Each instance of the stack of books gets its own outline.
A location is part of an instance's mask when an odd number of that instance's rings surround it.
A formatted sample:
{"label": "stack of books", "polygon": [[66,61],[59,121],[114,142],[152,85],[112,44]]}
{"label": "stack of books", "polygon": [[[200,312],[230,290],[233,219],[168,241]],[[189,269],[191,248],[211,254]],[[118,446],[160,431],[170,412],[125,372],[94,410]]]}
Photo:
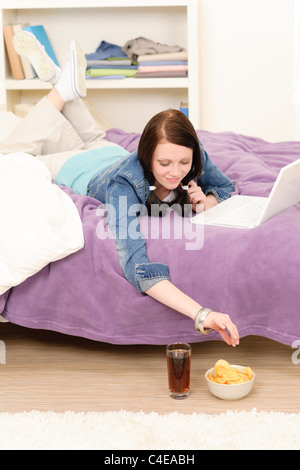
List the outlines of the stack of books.
{"label": "stack of books", "polygon": [[13,44],[13,36],[19,31],[23,29],[28,31],[35,35],[37,38],[45,48],[47,52],[55,63],[59,66],[59,64],[47,34],[43,25],[32,26],[23,24],[8,24],[3,27],[4,38],[9,62],[13,79],[17,80],[26,79],[32,79],[36,77],[36,73],[27,58],[19,56],[15,50]]}

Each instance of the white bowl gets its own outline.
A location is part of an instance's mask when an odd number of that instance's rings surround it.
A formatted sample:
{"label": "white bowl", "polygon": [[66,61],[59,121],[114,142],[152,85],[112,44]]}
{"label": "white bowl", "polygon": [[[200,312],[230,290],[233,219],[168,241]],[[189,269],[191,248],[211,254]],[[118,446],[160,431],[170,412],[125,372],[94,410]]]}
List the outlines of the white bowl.
{"label": "white bowl", "polygon": [[[210,392],[215,396],[221,399],[226,400],[238,400],[244,397],[249,394],[252,388],[254,382],[255,376],[255,372],[252,379],[246,382],[238,384],[221,384],[212,382],[207,376],[211,373],[214,377],[215,371],[214,367],[205,372],[205,376]],[[236,368],[241,371],[246,367],[238,365],[232,365],[230,366]]]}

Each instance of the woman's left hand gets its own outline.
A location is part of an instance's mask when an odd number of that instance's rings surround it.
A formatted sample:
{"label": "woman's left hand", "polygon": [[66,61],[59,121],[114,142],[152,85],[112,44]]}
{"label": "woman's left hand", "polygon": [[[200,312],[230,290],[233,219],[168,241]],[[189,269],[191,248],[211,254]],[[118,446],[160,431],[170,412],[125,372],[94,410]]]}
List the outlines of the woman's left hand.
{"label": "woman's left hand", "polygon": [[197,213],[202,212],[207,209],[214,206],[218,203],[216,199],[212,193],[207,196],[204,194],[200,186],[198,186],[196,182],[192,180],[191,182],[190,180],[189,186],[188,193],[190,201],[192,205],[192,210]]}
{"label": "woman's left hand", "polygon": [[189,198],[192,205],[192,208],[194,212],[201,212],[206,209],[205,208],[206,197],[202,190],[200,186],[198,186],[196,182],[192,180],[189,184],[188,193]]}

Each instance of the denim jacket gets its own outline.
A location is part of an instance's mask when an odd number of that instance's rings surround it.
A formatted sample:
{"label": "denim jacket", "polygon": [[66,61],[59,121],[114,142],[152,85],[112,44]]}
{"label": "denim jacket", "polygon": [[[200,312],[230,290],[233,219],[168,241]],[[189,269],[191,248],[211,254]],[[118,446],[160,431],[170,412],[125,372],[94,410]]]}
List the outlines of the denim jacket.
{"label": "denim jacket", "polygon": [[[159,281],[170,278],[168,265],[149,261],[146,248],[146,243],[140,231],[137,216],[142,213],[149,194],[149,183],[139,162],[137,152],[134,152],[106,169],[91,180],[88,186],[87,195],[93,197],[102,202],[106,206],[108,223],[115,239],[117,251],[121,267],[127,280],[135,286],[140,292],[144,292]],[[230,197],[234,189],[234,183],[215,166],[200,143],[203,166],[203,171],[197,183],[201,187],[204,194],[213,193],[219,202]],[[130,231],[132,226],[136,227],[134,237]]]}

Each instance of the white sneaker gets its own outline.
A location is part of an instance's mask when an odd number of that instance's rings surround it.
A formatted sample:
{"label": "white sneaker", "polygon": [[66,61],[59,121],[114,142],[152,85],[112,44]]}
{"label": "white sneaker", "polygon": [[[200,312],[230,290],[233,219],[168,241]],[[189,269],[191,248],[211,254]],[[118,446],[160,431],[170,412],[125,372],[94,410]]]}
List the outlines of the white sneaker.
{"label": "white sneaker", "polygon": [[70,45],[70,49],[69,56],[68,60],[64,66],[63,65],[62,72],[60,78],[55,87],[59,92],[64,101],[68,101],[79,98],[82,98],[86,96],[86,85],[85,80],[86,64],[86,60],[85,55],[77,42],[78,41],[73,40]]}
{"label": "white sneaker", "polygon": [[86,96],[86,85],[85,78],[86,68],[87,64],[85,55],[82,50],[77,41],[73,40],[70,45],[70,52],[72,59],[72,85],[73,91],[77,96],[82,98]]}
{"label": "white sneaker", "polygon": [[23,30],[16,33],[13,37],[13,42],[15,50],[18,54],[27,58],[35,70],[39,78],[44,81],[52,83],[54,85],[58,80],[60,76],[61,72],[60,66],[59,68],[47,53],[44,46],[39,42],[35,35],[28,31]]}

